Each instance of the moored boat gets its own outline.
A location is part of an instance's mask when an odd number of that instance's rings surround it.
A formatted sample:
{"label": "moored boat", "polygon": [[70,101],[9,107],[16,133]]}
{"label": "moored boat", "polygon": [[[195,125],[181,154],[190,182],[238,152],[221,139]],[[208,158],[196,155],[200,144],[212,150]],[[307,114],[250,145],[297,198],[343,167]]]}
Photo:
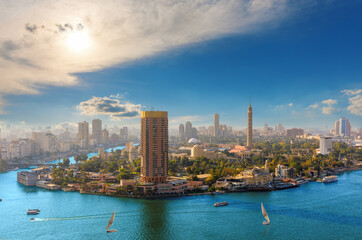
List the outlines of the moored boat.
{"label": "moored boat", "polygon": [[214,204],[215,207],[226,206],[228,205],[228,202],[219,202]]}
{"label": "moored boat", "polygon": [[322,180],[323,183],[329,183],[338,181],[338,176],[334,175],[330,175],[332,176],[325,176]]}

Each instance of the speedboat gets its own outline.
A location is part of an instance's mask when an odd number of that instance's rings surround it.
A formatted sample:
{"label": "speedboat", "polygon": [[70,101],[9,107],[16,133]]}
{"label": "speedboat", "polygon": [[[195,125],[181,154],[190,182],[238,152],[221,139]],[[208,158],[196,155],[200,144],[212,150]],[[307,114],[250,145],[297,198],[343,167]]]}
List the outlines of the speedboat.
{"label": "speedboat", "polygon": [[219,202],[214,204],[215,207],[226,206],[228,205],[228,202]]}
{"label": "speedboat", "polygon": [[35,218],[31,218],[30,221],[36,220],[35,219]]}

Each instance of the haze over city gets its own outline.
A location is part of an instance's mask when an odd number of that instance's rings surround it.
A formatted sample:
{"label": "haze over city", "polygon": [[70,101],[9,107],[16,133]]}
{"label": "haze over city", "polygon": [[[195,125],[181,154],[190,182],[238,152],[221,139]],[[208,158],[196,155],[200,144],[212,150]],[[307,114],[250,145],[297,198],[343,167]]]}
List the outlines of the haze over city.
{"label": "haze over city", "polygon": [[349,118],[353,128],[360,128],[362,111],[360,54],[362,33],[356,29],[361,24],[360,3],[348,1],[304,1],[300,4],[287,1],[211,1],[170,3],[159,1],[153,3],[113,1],[105,5],[90,1],[84,9],[84,3],[40,1],[35,4],[24,1],[2,1],[1,21],[6,23],[0,27],[3,33],[0,37],[1,107],[0,121],[3,128],[12,127],[23,129],[76,125],[80,121],[101,118],[106,126],[125,125],[139,129],[139,112],[143,109],[147,110],[156,109],[169,111],[171,129],[175,129],[181,121],[190,120],[197,126],[211,125],[214,112],[220,113],[222,122],[236,129],[246,129],[245,111],[251,96],[254,109],[255,127],[263,127],[265,122],[274,127],[279,122],[288,127],[332,129],[335,120],[343,116]]}

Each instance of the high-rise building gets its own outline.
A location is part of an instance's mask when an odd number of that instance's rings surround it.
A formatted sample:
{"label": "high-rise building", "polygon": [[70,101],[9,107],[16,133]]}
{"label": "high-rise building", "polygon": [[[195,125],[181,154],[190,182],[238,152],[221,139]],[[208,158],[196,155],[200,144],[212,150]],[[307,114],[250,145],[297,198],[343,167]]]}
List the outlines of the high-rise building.
{"label": "high-rise building", "polygon": [[219,130],[219,114],[215,113],[217,114],[214,114],[214,131],[213,136],[217,137],[218,136],[220,131]]}
{"label": "high-rise building", "polygon": [[338,119],[335,123],[335,135],[338,136],[340,135],[340,129],[339,125],[340,123]]}
{"label": "high-rise building", "polygon": [[107,145],[109,142],[109,132],[105,129],[103,129],[102,132],[102,144]]}
{"label": "high-rise building", "polygon": [[121,140],[127,141],[128,139],[128,128],[126,127],[124,127],[120,129],[120,136]]}
{"label": "high-rise building", "polygon": [[343,136],[349,137],[351,134],[351,127],[350,123],[348,119],[344,117],[341,117],[339,120],[339,133],[342,137]]}
{"label": "high-rise building", "polygon": [[89,126],[88,122],[84,121],[85,122],[79,122],[78,125],[78,139],[80,143],[81,147],[85,147],[88,146],[89,136]]}
{"label": "high-rise building", "polygon": [[179,136],[180,138],[184,138],[185,136],[185,128],[183,124],[180,124],[179,127]]}
{"label": "high-rise building", "polygon": [[185,125],[186,130],[185,131],[185,137],[188,139],[192,138],[192,123],[189,121],[187,121]]}
{"label": "high-rise building", "polygon": [[100,144],[102,141],[102,120],[98,119],[94,119],[93,121],[92,119],[92,138],[95,139],[97,144]]}
{"label": "high-rise building", "polygon": [[142,182],[147,183],[162,183],[166,182],[167,177],[168,153],[168,112],[164,111],[142,111],[141,114],[141,178]]}
{"label": "high-rise building", "polygon": [[324,154],[322,155],[329,154],[332,150],[332,138],[330,137],[321,137],[320,140],[320,154]]}
{"label": "high-rise building", "polygon": [[253,131],[252,124],[252,109],[251,104],[249,104],[247,116],[247,146],[250,147],[252,146],[252,135]]}

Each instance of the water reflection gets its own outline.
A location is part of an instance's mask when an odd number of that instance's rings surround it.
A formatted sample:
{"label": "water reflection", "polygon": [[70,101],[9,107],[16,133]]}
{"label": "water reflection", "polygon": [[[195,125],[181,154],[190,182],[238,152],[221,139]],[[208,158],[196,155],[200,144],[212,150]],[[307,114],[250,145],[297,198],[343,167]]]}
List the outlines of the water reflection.
{"label": "water reflection", "polygon": [[170,233],[170,229],[167,222],[167,216],[168,218],[167,209],[168,204],[166,200],[144,200],[142,203],[142,211],[140,219],[140,234],[138,239],[159,239],[157,240],[166,239],[173,239]]}

